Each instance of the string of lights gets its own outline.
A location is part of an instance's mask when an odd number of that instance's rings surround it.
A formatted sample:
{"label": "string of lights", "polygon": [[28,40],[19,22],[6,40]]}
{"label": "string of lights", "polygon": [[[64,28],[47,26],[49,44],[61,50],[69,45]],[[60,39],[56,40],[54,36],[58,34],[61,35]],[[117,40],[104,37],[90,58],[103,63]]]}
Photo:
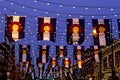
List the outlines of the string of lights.
{"label": "string of lights", "polygon": [[114,7],[108,6],[87,6],[79,5],[67,4],[54,2],[42,0],[34,0],[35,4],[37,2],[42,2],[47,3],[47,5],[53,4],[60,5],[74,7],[72,6],[78,7],[82,8],[81,7],[87,8],[85,7],[93,8],[97,8],[102,7],[100,8],[105,8],[110,9],[108,8],[112,9],[110,8],[120,9],[120,7],[118,7],[112,6]]}
{"label": "string of lights", "polygon": [[[37,10],[46,12],[46,14],[50,13],[55,14],[56,13],[59,17],[60,14],[65,15],[69,15],[69,17],[73,15],[76,16],[74,15],[81,16],[79,15],[86,16],[93,16],[91,17],[98,16],[103,16],[101,17],[110,16],[111,15],[116,16],[120,14],[119,12],[117,13],[113,13],[99,14],[92,14],[94,13],[90,14],[83,14],[73,13],[61,12],[49,10],[42,9],[37,7],[34,7],[22,4],[9,0],[5,0],[11,3],[13,4],[11,5],[15,4],[20,6],[23,7],[23,6],[34,10],[34,11],[38,11]],[[113,11],[114,9],[112,8],[109,10]],[[120,9],[116,7],[115,9],[116,9]],[[89,5],[89,7],[90,7],[90,6]],[[108,7],[108,9],[109,9],[109,8]]]}

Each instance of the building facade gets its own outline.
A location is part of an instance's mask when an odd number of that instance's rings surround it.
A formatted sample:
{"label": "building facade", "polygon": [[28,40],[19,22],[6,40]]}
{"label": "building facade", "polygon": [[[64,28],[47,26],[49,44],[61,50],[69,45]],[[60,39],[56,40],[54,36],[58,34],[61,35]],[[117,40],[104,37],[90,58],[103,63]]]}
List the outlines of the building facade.
{"label": "building facade", "polygon": [[120,80],[120,41],[115,41],[114,44],[111,45],[104,48],[100,50],[102,54],[102,60],[101,64],[102,62],[101,66],[102,64],[101,70],[101,74],[103,75],[101,75],[103,79],[104,80],[111,80],[112,76],[113,75],[119,77]]}

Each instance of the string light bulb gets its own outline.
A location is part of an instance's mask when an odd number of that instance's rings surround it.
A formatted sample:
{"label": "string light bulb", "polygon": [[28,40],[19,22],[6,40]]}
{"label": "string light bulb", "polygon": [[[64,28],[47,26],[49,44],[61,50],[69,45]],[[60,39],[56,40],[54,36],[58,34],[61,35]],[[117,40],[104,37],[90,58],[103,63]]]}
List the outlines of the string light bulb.
{"label": "string light bulb", "polygon": [[49,1],[47,4],[48,5],[50,5]]}
{"label": "string light bulb", "polygon": [[59,6],[62,7],[64,6],[60,4]]}
{"label": "string light bulb", "polygon": [[61,14],[58,13],[57,15],[59,16]]}
{"label": "string light bulb", "polygon": [[101,8],[98,8],[98,10],[101,10]]}
{"label": "string light bulb", "polygon": [[114,16],[117,17],[116,13]]}
{"label": "string light bulb", "polygon": [[25,8],[25,6],[22,6],[22,8]]}
{"label": "string light bulb", "polygon": [[76,6],[71,7],[74,9],[75,7]]}
{"label": "string light bulb", "polygon": [[84,8],[87,10],[88,8],[89,7]]}
{"label": "string light bulb", "polygon": [[14,5],[14,3],[11,3],[11,5]]}
{"label": "string light bulb", "polygon": [[115,9],[112,8],[109,10],[113,11]]}
{"label": "string light bulb", "polygon": [[48,14],[47,10],[45,13]]}

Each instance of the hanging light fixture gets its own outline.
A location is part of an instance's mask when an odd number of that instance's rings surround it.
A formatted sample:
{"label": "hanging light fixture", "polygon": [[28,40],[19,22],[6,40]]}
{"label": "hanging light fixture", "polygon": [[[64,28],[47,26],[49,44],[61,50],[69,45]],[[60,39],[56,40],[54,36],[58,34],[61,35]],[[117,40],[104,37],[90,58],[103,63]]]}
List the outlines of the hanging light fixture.
{"label": "hanging light fixture", "polygon": [[93,27],[93,36],[97,37],[98,34],[97,31],[96,27]]}
{"label": "hanging light fixture", "polygon": [[68,68],[70,64],[70,62],[69,58],[65,58],[64,63],[65,67]]}
{"label": "hanging light fixture", "polygon": [[78,68],[82,68],[82,60],[77,60],[77,62]]}

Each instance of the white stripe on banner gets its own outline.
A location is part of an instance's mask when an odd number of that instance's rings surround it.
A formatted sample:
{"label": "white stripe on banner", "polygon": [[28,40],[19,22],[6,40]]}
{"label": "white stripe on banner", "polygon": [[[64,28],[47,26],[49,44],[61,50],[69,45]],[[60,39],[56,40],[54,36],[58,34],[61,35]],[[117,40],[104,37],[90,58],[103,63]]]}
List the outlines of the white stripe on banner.
{"label": "white stripe on banner", "polygon": [[44,45],[43,44],[42,49],[46,49],[46,45]]}
{"label": "white stripe on banner", "polygon": [[46,63],[46,53],[43,53],[42,56],[42,63]]}
{"label": "white stripe on banner", "polygon": [[98,24],[104,24],[104,19],[98,19]]}
{"label": "white stripe on banner", "polygon": [[[46,51],[44,54],[42,51],[42,63],[46,63]],[[43,44],[42,49],[46,49],[46,45],[44,45]]]}
{"label": "white stripe on banner", "polygon": [[[60,50],[59,57],[64,57],[64,53],[61,51]],[[64,49],[64,46],[59,46],[59,49]]]}
{"label": "white stripe on banner", "polygon": [[[81,51],[78,51],[77,54],[77,60],[81,60]],[[81,50],[82,47],[81,46],[77,46],[77,50]]]}
{"label": "white stripe on banner", "polygon": [[19,20],[20,16],[13,16],[13,22],[19,22]]}
{"label": "white stripe on banner", "polygon": [[96,45],[94,45],[94,49],[98,49],[98,46]]}
{"label": "white stripe on banner", "polygon": [[27,56],[27,55],[23,53],[22,58],[22,62],[26,62]]}
{"label": "white stripe on banner", "polygon": [[[73,32],[72,34],[72,38],[73,44],[77,44],[79,40],[79,33]],[[72,21],[73,23],[71,24],[79,24],[79,20],[80,19],[76,18],[71,19],[74,21]]]}
{"label": "white stripe on banner", "polygon": [[81,46],[77,46],[77,49],[81,50]]}
{"label": "white stripe on banner", "polygon": [[73,18],[73,24],[79,24],[79,19],[77,18]]}
{"label": "white stripe on banner", "polygon": [[23,48],[27,48],[27,45],[23,44],[22,47]]}
{"label": "white stripe on banner", "polygon": [[[12,37],[14,41],[17,41],[19,38],[19,32],[18,31],[13,29],[12,33]],[[13,16],[13,22],[19,22],[19,18],[21,17],[17,16]],[[18,27],[16,26],[18,25],[13,25],[14,28]]]}
{"label": "white stripe on banner", "polygon": [[59,46],[59,49],[64,49],[64,47],[63,46]]}
{"label": "white stripe on banner", "polygon": [[[50,32],[49,31],[45,31],[44,33],[43,31],[43,40],[51,41],[50,40]],[[48,17],[44,17],[44,23],[50,23],[50,18]],[[46,28],[48,27],[46,26],[45,26]]]}
{"label": "white stripe on banner", "polygon": [[[100,32],[100,29],[99,32],[99,40],[100,46],[106,46],[106,42],[105,33],[104,32]],[[104,24],[104,19],[98,19],[98,24]]]}
{"label": "white stripe on banner", "polygon": [[44,17],[44,23],[50,23],[50,17]]}

